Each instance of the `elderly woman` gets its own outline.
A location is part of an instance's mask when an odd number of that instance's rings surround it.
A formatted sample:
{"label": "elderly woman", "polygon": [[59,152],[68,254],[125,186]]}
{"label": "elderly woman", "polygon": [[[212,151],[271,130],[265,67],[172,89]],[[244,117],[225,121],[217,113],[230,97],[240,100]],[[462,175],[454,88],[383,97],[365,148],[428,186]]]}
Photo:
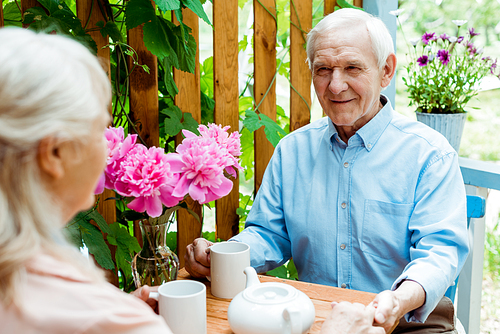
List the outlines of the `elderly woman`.
{"label": "elderly woman", "polygon": [[[103,273],[91,264],[72,246],[67,243],[61,233],[61,227],[79,211],[87,209],[94,204],[93,192],[105,165],[106,147],[103,133],[110,120],[107,110],[111,95],[110,84],[96,57],[80,44],[65,37],[41,34],[18,28],[2,28],[0,32],[0,273],[0,324],[4,333],[148,333],[170,333],[168,326],[145,302],[121,291],[105,281]],[[135,293],[143,299],[147,299],[149,293],[147,289]]]}

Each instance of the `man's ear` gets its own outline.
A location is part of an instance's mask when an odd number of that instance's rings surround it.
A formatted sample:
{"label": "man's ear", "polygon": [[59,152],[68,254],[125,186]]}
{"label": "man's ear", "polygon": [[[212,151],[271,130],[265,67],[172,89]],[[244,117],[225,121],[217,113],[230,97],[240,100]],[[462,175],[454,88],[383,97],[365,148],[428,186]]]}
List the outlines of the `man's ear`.
{"label": "man's ear", "polygon": [[55,179],[60,179],[64,174],[64,166],[61,155],[61,151],[60,142],[56,138],[52,137],[44,137],[40,142],[38,148],[38,154],[37,154],[39,166],[41,172]]}
{"label": "man's ear", "polygon": [[387,87],[390,83],[395,74],[396,67],[397,61],[396,57],[394,53],[391,53],[387,58],[386,63],[383,69],[383,74],[381,84],[382,88],[383,88]]}

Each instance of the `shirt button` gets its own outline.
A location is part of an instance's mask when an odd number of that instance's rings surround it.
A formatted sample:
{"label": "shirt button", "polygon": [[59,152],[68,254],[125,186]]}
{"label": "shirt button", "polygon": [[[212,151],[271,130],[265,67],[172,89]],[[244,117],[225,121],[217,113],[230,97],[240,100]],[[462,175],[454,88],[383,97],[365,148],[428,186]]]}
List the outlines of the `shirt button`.
{"label": "shirt button", "polygon": [[347,205],[344,201],[341,205],[341,206],[344,210],[347,206]]}
{"label": "shirt button", "polygon": [[349,167],[349,163],[347,162],[346,162],[342,165],[346,168]]}
{"label": "shirt button", "polygon": [[367,148],[369,149],[373,146],[371,144],[367,144]]}
{"label": "shirt button", "polygon": [[344,283],[342,283],[341,286],[341,288],[346,288],[346,284]]}
{"label": "shirt button", "polygon": [[340,247],[343,251],[346,247],[346,245],[345,244],[341,244]]}

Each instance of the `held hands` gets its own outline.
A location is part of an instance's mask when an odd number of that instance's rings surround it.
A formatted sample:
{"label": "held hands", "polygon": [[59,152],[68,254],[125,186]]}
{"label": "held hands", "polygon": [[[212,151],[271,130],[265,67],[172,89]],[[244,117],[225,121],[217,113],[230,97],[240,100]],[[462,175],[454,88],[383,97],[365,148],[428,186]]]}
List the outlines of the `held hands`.
{"label": "held hands", "polygon": [[375,308],[374,323],[375,325],[380,326],[384,328],[386,333],[393,328],[398,321],[401,317],[400,312],[401,309],[400,304],[395,292],[387,290],[378,294],[375,298],[368,306]]}
{"label": "held hands", "polygon": [[343,302],[337,303],[335,302],[331,304],[333,308],[330,314],[323,324],[320,334],[385,334],[385,330],[381,327],[373,327],[375,312],[375,308],[371,305],[365,306],[362,304],[356,303],[352,304],[348,302]]}
{"label": "held hands", "polygon": [[189,274],[195,278],[199,278],[203,277],[210,276],[210,251],[209,247],[214,244],[213,243],[203,238],[196,238],[191,245],[186,246],[186,252],[184,257],[185,263],[185,267]]}

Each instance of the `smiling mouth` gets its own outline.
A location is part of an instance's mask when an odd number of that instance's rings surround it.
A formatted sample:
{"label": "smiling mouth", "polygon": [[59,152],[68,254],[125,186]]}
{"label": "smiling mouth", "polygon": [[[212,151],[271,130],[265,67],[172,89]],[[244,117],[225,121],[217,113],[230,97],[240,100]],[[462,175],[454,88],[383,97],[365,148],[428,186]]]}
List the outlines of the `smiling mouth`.
{"label": "smiling mouth", "polygon": [[355,99],[341,100],[336,100],[330,99],[331,102],[335,103],[344,104],[352,101]]}

